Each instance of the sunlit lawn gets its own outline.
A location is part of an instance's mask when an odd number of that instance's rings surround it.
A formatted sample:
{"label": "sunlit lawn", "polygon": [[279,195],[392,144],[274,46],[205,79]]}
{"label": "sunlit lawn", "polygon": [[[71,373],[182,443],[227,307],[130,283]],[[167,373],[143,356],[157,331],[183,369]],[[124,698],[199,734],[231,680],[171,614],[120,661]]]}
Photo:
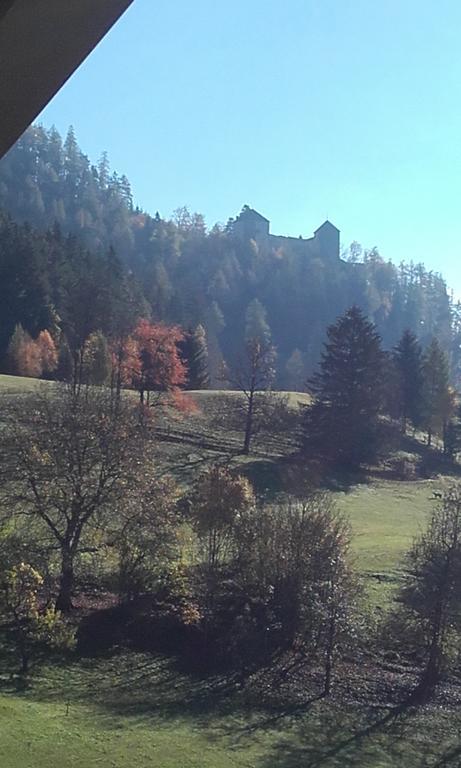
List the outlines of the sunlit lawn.
{"label": "sunlit lawn", "polygon": [[16,393],[32,391],[38,386],[40,385],[40,381],[33,378],[12,376],[0,374],[0,392],[7,393]]}

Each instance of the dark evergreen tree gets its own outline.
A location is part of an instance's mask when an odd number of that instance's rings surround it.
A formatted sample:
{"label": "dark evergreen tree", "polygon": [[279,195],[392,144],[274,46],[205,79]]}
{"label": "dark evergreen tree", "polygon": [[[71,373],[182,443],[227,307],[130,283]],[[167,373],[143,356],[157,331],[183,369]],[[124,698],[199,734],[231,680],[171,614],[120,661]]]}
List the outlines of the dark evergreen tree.
{"label": "dark evergreen tree", "polygon": [[448,358],[435,337],[424,353],[423,364],[423,423],[427,433],[427,442],[430,447],[433,435],[442,435],[452,411],[453,401],[450,390]]}
{"label": "dark evergreen tree", "polygon": [[423,384],[422,361],[422,350],[414,333],[409,330],[405,330],[398,344],[394,350],[393,359],[397,372],[397,383],[398,389],[395,393],[397,407],[402,425],[402,432],[406,432],[408,421],[417,428],[421,423],[423,408]]}
{"label": "dark evergreen tree", "polygon": [[454,410],[454,412],[449,420],[445,424],[443,435],[443,447],[445,455],[449,457],[452,461],[456,458],[457,454],[461,452],[461,407],[459,404]]}
{"label": "dark evergreen tree", "polygon": [[68,382],[72,381],[74,368],[73,358],[67,341],[64,336],[62,336],[59,343],[58,356],[58,363],[55,375],[58,380]]}
{"label": "dark evergreen tree", "polygon": [[326,331],[328,339],[321,360],[320,369],[311,382],[311,388],[315,401],[307,411],[304,433],[304,446],[309,454],[343,466],[356,467],[365,461],[373,459],[378,447],[378,418],[382,401],[383,354],[381,348],[381,341],[374,325],[367,320],[359,308],[353,306]]}
{"label": "dark evergreen tree", "polygon": [[184,334],[184,339],[179,346],[182,357],[187,365],[188,372],[187,383],[187,389],[195,390],[208,389],[210,379],[209,375],[207,342],[205,329],[202,325],[198,325],[195,329]]}

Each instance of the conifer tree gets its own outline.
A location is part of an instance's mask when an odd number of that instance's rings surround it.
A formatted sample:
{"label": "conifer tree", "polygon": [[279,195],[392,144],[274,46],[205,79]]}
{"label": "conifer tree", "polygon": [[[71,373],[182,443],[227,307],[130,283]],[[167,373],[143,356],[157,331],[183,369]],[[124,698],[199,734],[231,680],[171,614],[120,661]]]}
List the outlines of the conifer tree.
{"label": "conifer tree", "polygon": [[305,385],[305,367],[301,351],[297,348],[295,348],[287,361],[285,368],[287,388],[292,391],[299,391],[303,389]]}
{"label": "conifer tree", "polygon": [[359,308],[354,306],[328,328],[325,347],[320,364],[320,369],[311,382],[311,388],[315,398],[313,405],[308,409],[305,426],[305,447],[310,455],[323,458],[336,464],[353,467],[373,458],[377,449],[378,419],[382,398],[382,379],[383,357],[380,338],[373,324],[367,320]]}
{"label": "conifer tree", "polygon": [[21,347],[26,342],[28,335],[24,330],[21,324],[19,322],[16,326],[8,344],[7,353],[7,369],[9,374],[16,374],[18,367],[18,360],[21,353]]}
{"label": "conifer tree", "polygon": [[85,364],[84,376],[88,383],[98,385],[106,384],[109,380],[111,372],[111,357],[106,337],[101,331],[96,331],[90,335],[85,343],[84,356]]}
{"label": "conifer tree", "polygon": [[398,401],[398,409],[402,425],[402,430],[404,434],[409,420],[415,428],[421,424],[423,405],[423,383],[422,360],[422,351],[414,333],[409,330],[405,330],[393,354],[393,360],[397,371],[398,381],[398,391],[397,395]]}
{"label": "conifer tree", "polygon": [[452,399],[449,384],[449,368],[447,356],[440,346],[436,338],[433,338],[424,355],[423,362],[423,420],[427,435],[427,442],[430,447],[434,434],[441,435],[448,420],[452,406]]}
{"label": "conifer tree", "polygon": [[220,342],[220,336],[225,326],[225,322],[223,314],[219,305],[216,301],[213,301],[206,312],[206,323],[205,323],[208,346],[208,358],[211,386],[222,386],[222,377],[221,373],[223,365],[223,357]]}
{"label": "conifer tree", "polygon": [[195,329],[190,331],[184,335],[184,340],[180,345],[181,354],[187,365],[188,371],[187,388],[192,390],[207,389],[209,384],[208,350],[207,346],[206,331],[200,323]]}
{"label": "conifer tree", "polygon": [[248,305],[245,316],[245,341],[257,339],[263,344],[267,345],[271,343],[271,332],[267,320],[267,313],[264,307],[256,297]]}
{"label": "conifer tree", "polygon": [[453,404],[453,412],[450,418],[444,427],[443,438],[443,446],[444,454],[452,460],[456,459],[456,455],[461,452],[461,406]]}
{"label": "conifer tree", "polygon": [[74,367],[74,362],[70,348],[66,338],[63,335],[60,340],[58,354],[58,361],[55,376],[60,381],[71,381],[73,377]]}

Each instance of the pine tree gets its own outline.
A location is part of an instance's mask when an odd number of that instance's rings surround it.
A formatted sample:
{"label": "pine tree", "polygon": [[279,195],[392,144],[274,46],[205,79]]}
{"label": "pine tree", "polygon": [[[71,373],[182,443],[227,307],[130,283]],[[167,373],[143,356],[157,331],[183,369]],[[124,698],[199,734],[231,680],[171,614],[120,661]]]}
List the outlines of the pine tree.
{"label": "pine tree", "polygon": [[409,330],[405,330],[393,354],[393,360],[397,370],[399,390],[397,394],[399,411],[402,424],[402,430],[405,434],[409,420],[415,428],[421,424],[423,404],[423,383],[422,360],[422,350],[414,333]]}
{"label": "pine tree", "polygon": [[287,361],[285,368],[287,389],[293,391],[301,391],[305,386],[305,367],[301,351],[297,348],[295,348]]}
{"label": "pine tree", "polygon": [[58,356],[58,362],[55,374],[56,378],[60,381],[70,382],[72,380],[74,371],[74,362],[67,339],[62,335],[59,345]]}
{"label": "pine tree", "polygon": [[453,406],[453,414],[446,424],[443,434],[444,454],[452,460],[456,458],[457,454],[461,452],[461,407],[459,404],[457,407]]}
{"label": "pine tree", "polygon": [[210,380],[211,386],[222,387],[222,377],[221,373],[223,365],[223,357],[220,342],[220,336],[225,326],[225,322],[222,310],[217,302],[213,300],[206,313],[206,333],[208,345],[208,349]]}
{"label": "pine tree", "polygon": [[263,344],[269,345],[271,342],[271,333],[270,328],[267,322],[267,312],[259,300],[255,297],[248,305],[245,316],[245,341],[257,339]]}
{"label": "pine tree", "polygon": [[449,384],[449,368],[447,355],[442,349],[437,339],[433,338],[423,357],[423,421],[427,434],[427,442],[430,447],[434,433],[441,436],[448,420],[452,406],[452,399]]}
{"label": "pine tree", "polygon": [[381,405],[383,356],[380,338],[373,324],[369,322],[357,307],[352,307],[327,330],[327,340],[318,372],[310,384],[316,400],[308,410],[305,425],[305,446],[309,454],[329,460],[336,464],[353,467],[373,458],[378,446],[378,417]]}
{"label": "pine tree", "polygon": [[184,335],[184,340],[180,346],[181,354],[187,365],[188,371],[187,388],[193,390],[207,389],[209,385],[208,352],[205,328],[201,325],[198,325],[195,330],[190,331]]}
{"label": "pine tree", "polygon": [[20,323],[16,325],[16,326],[8,344],[7,353],[7,372],[14,375],[18,373],[18,362],[23,344],[26,343],[28,336]]}
{"label": "pine tree", "polygon": [[96,331],[90,335],[85,343],[84,354],[84,377],[89,384],[101,385],[105,384],[109,381],[111,372],[111,358],[107,339],[101,331]]}

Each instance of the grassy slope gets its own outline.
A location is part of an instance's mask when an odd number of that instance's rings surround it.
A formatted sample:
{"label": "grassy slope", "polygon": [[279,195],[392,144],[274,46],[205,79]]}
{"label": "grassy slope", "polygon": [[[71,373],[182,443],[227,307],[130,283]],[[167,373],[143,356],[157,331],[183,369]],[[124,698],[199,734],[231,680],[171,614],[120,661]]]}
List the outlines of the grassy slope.
{"label": "grassy slope", "polygon": [[[404,482],[381,481],[367,485],[358,485],[346,493],[340,492],[336,494],[337,503],[351,521],[354,537],[354,549],[357,555],[359,568],[367,573],[392,574],[399,568],[399,560],[431,508],[431,494],[438,485],[432,481]],[[201,411],[197,416],[192,416],[185,429],[180,417],[172,428],[187,437],[210,433],[210,413],[223,396],[223,391],[210,390],[190,393]],[[185,463],[193,466],[196,461],[198,471],[202,468],[201,457],[207,454],[207,449],[198,444],[189,446],[186,439],[184,445],[174,450],[166,441],[160,444],[159,453],[165,457],[171,455],[172,465],[180,457]],[[34,379],[0,375],[0,393],[11,394],[32,391],[40,382]],[[281,393],[288,398],[291,405],[304,404],[309,401],[309,396],[303,393]],[[234,434],[223,434],[222,445],[228,439],[232,448],[239,448],[241,440],[238,435],[233,443]],[[229,401],[239,397],[239,393],[225,391],[225,398]],[[264,458],[259,445],[255,443],[255,453],[258,459]],[[210,450],[209,461],[219,458],[218,450]],[[239,456],[236,461],[243,464],[248,463]],[[220,434],[218,426],[215,436]]]}
{"label": "grassy slope", "polygon": [[[207,682],[183,678],[162,659],[132,657],[37,670],[29,689],[18,693],[4,669],[0,697],[0,765],[5,768],[125,768],[129,765],[164,768],[225,768],[233,766],[253,766],[257,768],[295,768],[314,765],[330,768],[342,766],[385,768],[401,764],[409,768],[456,764],[458,716],[441,712],[436,719],[430,713],[410,714],[392,724],[369,726],[383,714],[366,715],[351,707],[346,713],[318,702],[296,715],[262,712],[256,707],[247,710],[238,698],[217,697]],[[338,504],[351,520],[358,568],[369,576],[377,598],[383,595],[381,583],[373,575],[393,580],[398,574],[402,555],[433,503],[430,499],[435,482],[383,482],[357,486],[347,493],[337,493]],[[11,393],[31,390],[37,384],[34,380],[0,376],[0,392]],[[205,413],[218,393],[199,393],[196,398]],[[450,750],[454,750],[454,762],[449,758]],[[66,701],[71,705],[66,716]]]}
{"label": "grassy slope", "polygon": [[41,382],[36,379],[24,377],[19,377],[0,374],[0,393],[12,393],[29,392],[36,388]]}
{"label": "grassy slope", "polygon": [[391,573],[399,568],[402,555],[411,543],[412,539],[424,523],[434,503],[432,498],[433,488],[438,486],[432,481],[407,482],[399,481],[384,481],[377,483],[357,487],[349,494],[337,494],[338,505],[350,519],[353,531],[354,547],[362,571],[382,574]]}

